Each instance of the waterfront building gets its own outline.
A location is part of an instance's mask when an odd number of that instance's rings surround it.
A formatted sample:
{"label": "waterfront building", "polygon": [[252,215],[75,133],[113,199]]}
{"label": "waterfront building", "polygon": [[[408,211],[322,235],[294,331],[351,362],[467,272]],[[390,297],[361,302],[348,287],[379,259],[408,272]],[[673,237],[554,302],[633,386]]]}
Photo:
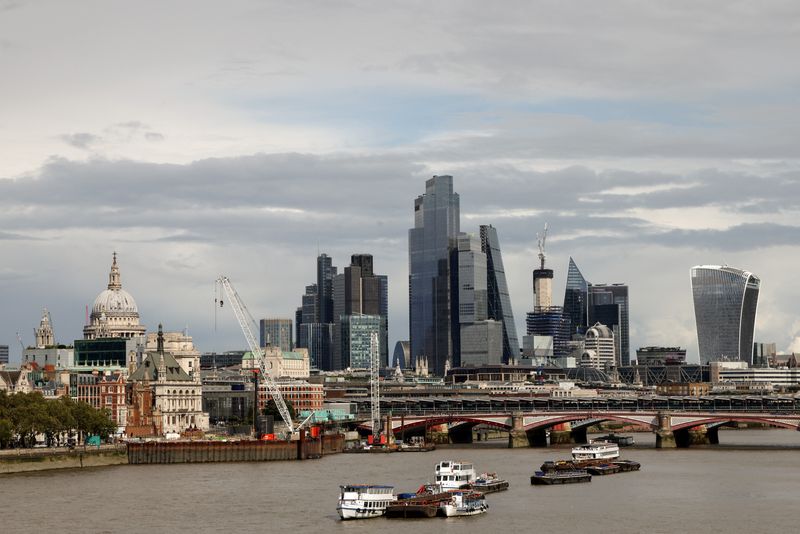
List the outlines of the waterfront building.
{"label": "waterfront building", "polygon": [[630,364],[629,317],[629,290],[627,284],[616,283],[612,284],[588,284],[588,307],[589,325],[599,322],[609,327],[614,331],[616,342],[617,365],[626,366]]}
{"label": "waterfront building", "polygon": [[584,349],[580,361],[580,367],[589,367],[605,371],[607,371],[616,364],[615,343],[613,331],[607,326],[600,323],[596,323],[586,331],[584,342]]}
{"label": "waterfront building", "polygon": [[707,382],[711,381],[710,369],[708,365],[687,364],[681,365],[674,365],[670,364],[660,365],[652,364],[648,365],[634,365],[618,367],[616,372],[622,382],[629,385],[650,387],[665,383],[686,383]]}
{"label": "waterfront building", "polygon": [[411,360],[410,355],[410,345],[409,341],[403,341],[401,340],[396,343],[393,353],[393,359],[392,357],[391,367],[395,367],[399,366],[402,370],[409,366]]}
{"label": "waterfront building", "polygon": [[569,321],[570,336],[578,334],[582,335],[588,327],[588,283],[577,266],[573,258],[570,256],[563,307],[564,313]]}
{"label": "waterfront building", "polygon": [[698,345],[701,363],[724,360],[752,362],[754,332],[760,284],[760,279],[750,272],[726,266],[712,265],[694,266],[690,272],[698,339]]}
{"label": "waterfront building", "polygon": [[84,339],[91,340],[101,338],[133,338],[143,336],[146,330],[145,326],[140,324],[140,319],[137,305],[131,294],[122,288],[120,270],[117,264],[117,255],[115,251],[113,258],[107,289],[101,292],[94,301],[89,324],[84,327]]}
{"label": "waterfront building", "polygon": [[7,345],[0,345],[0,366],[9,364],[9,346]]}
{"label": "waterfront building", "polygon": [[[162,433],[182,433],[188,430],[196,430],[207,431],[209,426],[208,415],[202,411],[202,385],[199,372],[192,376],[188,374],[174,356],[165,350],[163,329],[160,324],[156,340],[156,352],[148,352],[143,361],[130,375],[128,380],[132,385],[129,397],[133,407],[128,410],[135,412],[137,417],[132,421],[133,426],[143,424],[147,419]],[[149,406],[142,406],[137,403],[149,401],[153,404]],[[145,395],[143,390],[150,389],[150,395]]]}
{"label": "waterfront building", "polygon": [[124,373],[120,372],[106,372],[98,382],[100,407],[109,411],[111,418],[116,424],[121,433],[127,424],[127,418],[126,379]]}
{"label": "waterfront building", "polygon": [[502,363],[513,363],[519,358],[520,350],[520,344],[518,339],[502,257],[497,231],[492,225],[480,225],[481,250],[486,256],[487,290],[487,318],[501,323],[502,331]]}
{"label": "waterfront building", "polygon": [[731,383],[737,386],[745,385],[752,386],[759,386],[763,389],[771,389],[775,387],[796,387],[800,382],[800,368],[795,367],[775,368],[748,368],[745,362],[731,362],[715,361],[709,363],[713,383]]}
{"label": "waterfront building", "polygon": [[260,346],[265,347],[269,345],[276,346],[283,351],[290,351],[293,349],[292,330],[292,320],[287,318],[264,318],[259,321]]}
{"label": "waterfront building", "polygon": [[656,393],[660,395],[675,396],[688,396],[699,397],[708,395],[711,390],[711,384],[707,382],[686,382],[682,383],[664,383],[656,386]]}
{"label": "waterfront building", "polygon": [[637,358],[636,365],[683,365],[686,361],[686,349],[678,347],[667,347],[649,346],[647,347],[641,347],[636,350],[636,354]]}
{"label": "waterfront building", "polygon": [[452,365],[454,325],[457,329],[456,312],[451,305],[454,277],[451,254],[456,248],[456,240],[460,230],[460,196],[453,191],[453,176],[442,175],[426,180],[425,193],[414,200],[414,227],[409,230],[409,302],[411,359],[416,362],[422,359],[426,360],[425,368],[430,369],[435,375],[443,376],[447,367]]}

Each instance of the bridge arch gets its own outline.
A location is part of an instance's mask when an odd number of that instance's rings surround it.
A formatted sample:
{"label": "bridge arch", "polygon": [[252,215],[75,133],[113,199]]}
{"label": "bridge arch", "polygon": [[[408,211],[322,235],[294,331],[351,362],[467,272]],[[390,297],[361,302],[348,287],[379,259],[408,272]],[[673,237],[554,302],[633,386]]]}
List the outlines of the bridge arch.
{"label": "bridge arch", "polygon": [[524,426],[525,431],[531,431],[539,429],[549,428],[558,424],[569,423],[587,420],[592,420],[594,424],[607,421],[613,421],[649,427],[652,430],[656,430],[658,426],[657,422],[631,416],[602,413],[585,413],[583,414],[568,414],[550,417],[529,423]]}
{"label": "bridge arch", "polygon": [[409,431],[417,429],[421,427],[434,426],[444,424],[470,424],[477,425],[481,424],[507,431],[511,430],[511,425],[508,423],[503,423],[496,420],[498,418],[483,417],[476,415],[449,415],[447,416],[431,417],[414,420],[406,420],[402,423],[398,418],[393,419],[393,431],[395,434],[403,431]]}
{"label": "bridge arch", "polygon": [[743,415],[728,414],[728,415],[694,419],[694,420],[672,424],[672,431],[695,428],[704,425],[709,425],[713,427],[720,427],[728,423],[737,422],[744,422],[765,424],[781,428],[795,430],[800,430],[797,422],[784,421],[779,418],[774,419],[762,417],[755,417]]}

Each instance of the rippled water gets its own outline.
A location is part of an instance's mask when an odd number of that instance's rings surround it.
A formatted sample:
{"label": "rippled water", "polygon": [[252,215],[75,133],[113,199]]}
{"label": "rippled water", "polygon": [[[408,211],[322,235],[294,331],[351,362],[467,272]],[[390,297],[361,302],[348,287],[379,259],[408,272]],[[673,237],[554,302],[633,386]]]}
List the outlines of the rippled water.
{"label": "rippled water", "polygon": [[[798,532],[797,493],[800,486],[800,433],[786,430],[720,431],[721,446],[671,450],[654,450],[652,434],[636,434],[637,447],[623,450],[623,457],[642,462],[642,471],[594,478],[591,483],[551,487],[530,486],[529,476],[544,460],[569,456],[568,448],[510,450],[490,444],[441,448],[431,453],[335,455],[317,461],[113,467],[1,476],[0,501],[5,513],[0,526],[1,533],[32,532],[312,532],[361,533],[380,531],[490,533],[496,528],[522,533],[590,532],[594,533],[751,532]],[[494,471],[511,482],[509,491],[487,496],[491,508],[486,515],[464,518],[405,520],[377,519],[341,522],[335,512],[339,483],[393,483],[398,491],[412,491],[431,478],[435,462],[447,458],[471,460],[479,470]],[[755,449],[765,443],[769,449]]]}

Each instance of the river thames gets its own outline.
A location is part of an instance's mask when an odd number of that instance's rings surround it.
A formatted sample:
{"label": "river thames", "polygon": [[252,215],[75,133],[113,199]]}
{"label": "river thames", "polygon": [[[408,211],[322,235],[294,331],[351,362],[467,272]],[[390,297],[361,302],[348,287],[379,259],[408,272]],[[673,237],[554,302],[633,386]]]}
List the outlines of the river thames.
{"label": "river thames", "polygon": [[[569,448],[506,450],[500,442],[446,447],[427,453],[389,454],[337,454],[313,461],[124,466],[0,476],[0,501],[5,512],[0,532],[140,533],[145,532],[288,532],[363,533],[381,531],[490,533],[501,527],[504,532],[600,532],[612,534],[694,532],[797,532],[796,504],[800,470],[800,433],[787,430],[732,430],[720,432],[721,445],[667,450],[653,449],[653,434],[635,434],[637,447],[622,449],[622,457],[642,462],[642,471],[594,478],[591,483],[562,486],[530,486],[529,477],[544,460],[569,457]],[[345,522],[339,521],[335,510],[339,483],[391,484],[399,491],[414,491],[421,483],[432,480],[434,464],[443,459],[471,460],[479,471],[493,471],[510,482],[510,490],[486,496],[491,508],[486,515],[464,518],[403,520],[382,518]]]}

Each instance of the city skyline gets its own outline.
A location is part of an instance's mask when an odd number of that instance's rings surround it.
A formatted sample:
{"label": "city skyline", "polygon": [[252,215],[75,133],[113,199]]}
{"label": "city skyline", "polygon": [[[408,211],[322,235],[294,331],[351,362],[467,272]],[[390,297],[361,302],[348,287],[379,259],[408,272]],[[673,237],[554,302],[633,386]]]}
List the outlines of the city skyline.
{"label": "city skyline", "polygon": [[[312,259],[323,250],[342,266],[354,251],[370,252],[389,279],[389,347],[408,337],[407,230],[414,224],[409,207],[431,175],[454,175],[464,229],[493,224],[502,238],[504,267],[518,333],[525,332],[524,318],[531,301],[530,272],[537,265],[535,232],[549,221],[548,266],[555,271],[553,296],[560,305],[571,255],[587,279],[630,286],[630,349],[648,345],[685,346],[690,362],[698,360],[691,287],[686,274],[691,265],[728,264],[757,273],[763,281],[754,341],[777,343],[778,351],[800,350],[799,290],[790,267],[800,256],[797,220],[800,192],[796,87],[800,76],[785,52],[797,47],[792,4],[733,8],[724,3],[686,6],[610,4],[571,9],[530,3],[490,15],[474,5],[419,5],[412,18],[396,5],[298,5],[287,11],[247,2],[231,2],[223,13],[209,3],[195,2],[191,22],[180,8],[155,14],[146,6],[96,6],[81,13],[62,3],[0,2],[0,66],[9,82],[0,91],[0,145],[5,148],[0,173],[0,341],[19,362],[18,331],[27,345],[45,307],[51,311],[56,339],[66,344],[82,337],[86,307],[106,285],[110,254],[119,252],[126,289],[135,297],[143,322],[152,333],[159,322],[172,331],[188,328],[202,352],[245,346],[232,315],[218,309],[215,332],[212,283],[220,273],[230,276],[255,317],[293,317],[298,295],[315,277]],[[697,21],[714,21],[714,32]]]}

